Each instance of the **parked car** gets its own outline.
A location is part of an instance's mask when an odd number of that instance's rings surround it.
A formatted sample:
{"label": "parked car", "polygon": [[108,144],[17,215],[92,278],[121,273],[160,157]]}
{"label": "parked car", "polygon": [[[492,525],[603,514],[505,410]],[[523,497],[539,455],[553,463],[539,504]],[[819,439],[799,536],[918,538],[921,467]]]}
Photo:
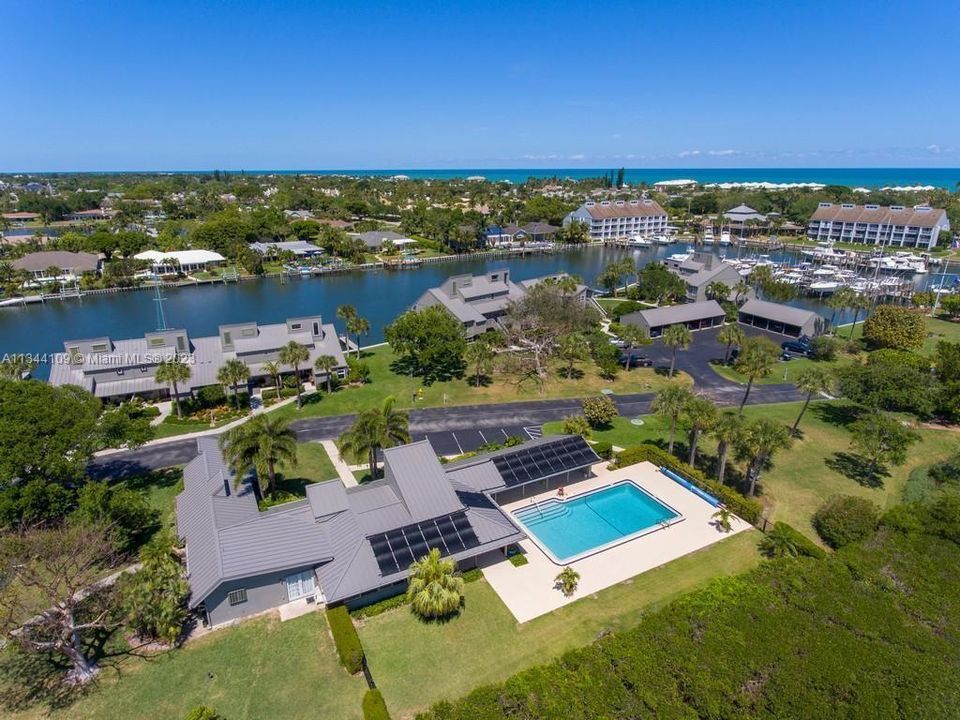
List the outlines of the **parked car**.
{"label": "parked car", "polygon": [[610,338],[610,343],[616,347],[623,348],[627,347],[628,343],[619,337],[614,336]]}
{"label": "parked car", "polygon": [[619,359],[620,364],[627,366],[629,357],[629,367],[653,367],[653,360],[646,356],[640,351],[636,349],[626,349],[621,352]]}
{"label": "parked car", "polygon": [[789,340],[782,343],[780,348],[787,354],[808,356],[812,354],[813,350],[812,340],[807,336],[802,336],[794,340]]}

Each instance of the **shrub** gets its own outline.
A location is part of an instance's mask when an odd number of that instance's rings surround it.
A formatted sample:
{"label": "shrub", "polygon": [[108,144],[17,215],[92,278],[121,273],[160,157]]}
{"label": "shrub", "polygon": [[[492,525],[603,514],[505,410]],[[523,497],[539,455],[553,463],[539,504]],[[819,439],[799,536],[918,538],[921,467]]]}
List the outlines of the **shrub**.
{"label": "shrub", "polygon": [[606,396],[601,396],[597,397],[591,397],[583,399],[583,416],[587,421],[592,429],[609,425],[619,414],[616,405],[610,397]]}
{"label": "shrub", "polygon": [[[276,388],[267,388],[262,391],[262,400],[270,400],[277,397],[277,392]],[[280,398],[285,398],[294,397],[296,394],[296,388],[281,387]]]}
{"label": "shrub", "polygon": [[400,594],[385,599],[350,611],[351,617],[359,619],[372,617],[389,611],[407,605],[408,601],[404,592],[400,590]]}
{"label": "shrub", "polygon": [[[622,316],[634,312],[647,308],[648,306],[635,300],[626,300],[616,304],[608,313],[611,319],[615,322],[619,322]],[[628,295],[630,294],[628,290]]]}
{"label": "shrub", "polygon": [[200,388],[196,394],[196,400],[199,404],[200,408],[208,408],[218,406],[226,403],[227,399],[226,394],[222,386],[218,385],[208,385]]}
{"label": "shrub", "polygon": [[612,458],[612,443],[605,441],[598,441],[592,445],[592,448],[597,455],[602,458],[608,460]]}
{"label": "shrub", "polygon": [[921,348],[926,336],[926,327],[923,315],[917,311],[906,307],[895,305],[879,305],[863,324],[863,337],[869,346],[875,348],[890,348],[904,350],[915,350]]}
{"label": "shrub", "polygon": [[471,569],[464,571],[460,575],[464,582],[465,583],[470,583],[478,580],[483,577],[482,570],[479,568],[471,568]]}
{"label": "shrub", "polygon": [[339,658],[342,664],[350,674],[356,674],[362,670],[364,659],[364,653],[360,639],[346,606],[340,606],[327,609],[326,616],[335,644]]}
{"label": "shrub", "polygon": [[772,530],[761,539],[759,546],[762,553],[769,557],[794,556],[806,556],[821,559],[827,556],[826,552],[807,537],[786,523],[777,521],[774,525]]}
{"label": "shrub", "polygon": [[362,707],[364,720],[390,720],[390,716],[381,692],[377,689],[369,689],[365,694],[362,701]]}
{"label": "shrub", "polygon": [[734,489],[706,477],[701,471],[690,466],[655,445],[644,444],[627,448],[616,455],[614,463],[617,467],[624,467],[643,461],[648,461],[661,467],[665,467],[679,474],[701,489],[715,497],[739,517],[752,524],[756,524],[762,516],[763,508],[759,503],[744,496]]}
{"label": "shrub", "polygon": [[826,335],[815,337],[811,343],[811,356],[814,360],[823,361],[831,361],[835,359],[839,346],[842,344],[840,340]]}
{"label": "shrub", "polygon": [[878,507],[867,499],[846,495],[833,495],[814,514],[812,523],[819,536],[829,546],[835,549],[840,548],[863,539],[872,534],[876,528],[879,518]]}
{"label": "shrub", "polygon": [[589,437],[590,433],[590,425],[585,417],[580,414],[575,416],[568,416],[563,419],[561,427],[563,434],[578,435],[582,437]]}
{"label": "shrub", "polygon": [[526,556],[522,553],[519,552],[509,556],[509,560],[511,564],[515,567],[521,567],[529,563],[529,561]]}
{"label": "shrub", "polygon": [[106,482],[89,482],[80,489],[77,496],[78,504],[72,515],[74,519],[88,524],[108,526],[117,544],[118,549],[125,552],[131,550],[150,532],[155,528],[158,518],[158,512],[152,509],[143,493],[129,488],[122,484],[110,485]]}
{"label": "shrub", "polygon": [[34,479],[22,485],[13,485],[0,490],[0,524],[8,528],[23,526],[27,527],[58,524],[70,510],[76,500],[74,492],[56,483],[41,479]]}
{"label": "shrub", "polygon": [[194,707],[186,716],[184,720],[224,720],[223,716],[218,713],[214,708],[204,705]]}
{"label": "shrub", "polygon": [[177,642],[187,617],[187,601],[190,591],[185,576],[185,568],[174,553],[176,537],[168,530],[157,534],[140,553],[141,569],[137,572],[124,574],[117,583],[121,601],[121,605],[129,626],[142,638],[158,640],[170,645]]}
{"label": "shrub", "polygon": [[348,374],[346,379],[349,384],[364,384],[368,382],[371,372],[369,364],[367,362],[353,358],[347,358],[347,364],[349,369]]}

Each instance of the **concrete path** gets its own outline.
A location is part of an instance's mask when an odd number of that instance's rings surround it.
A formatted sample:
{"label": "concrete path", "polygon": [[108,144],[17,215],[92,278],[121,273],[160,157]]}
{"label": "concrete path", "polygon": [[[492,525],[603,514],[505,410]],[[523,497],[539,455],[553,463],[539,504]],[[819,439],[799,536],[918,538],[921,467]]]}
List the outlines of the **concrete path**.
{"label": "concrete path", "polygon": [[357,481],[350,466],[343,460],[337,447],[333,440],[321,440],[320,443],[328,455],[345,487],[354,487],[358,485]]}

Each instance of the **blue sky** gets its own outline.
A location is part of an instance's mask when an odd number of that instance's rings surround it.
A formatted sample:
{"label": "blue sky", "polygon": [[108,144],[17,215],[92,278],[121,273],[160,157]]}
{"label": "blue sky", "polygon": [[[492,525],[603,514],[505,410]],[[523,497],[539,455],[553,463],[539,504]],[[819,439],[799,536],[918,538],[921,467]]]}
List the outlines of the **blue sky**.
{"label": "blue sky", "polygon": [[0,5],[0,78],[6,102],[0,117],[0,171],[22,170],[532,167],[803,167],[960,165],[960,2],[562,2],[301,2],[1,0]]}

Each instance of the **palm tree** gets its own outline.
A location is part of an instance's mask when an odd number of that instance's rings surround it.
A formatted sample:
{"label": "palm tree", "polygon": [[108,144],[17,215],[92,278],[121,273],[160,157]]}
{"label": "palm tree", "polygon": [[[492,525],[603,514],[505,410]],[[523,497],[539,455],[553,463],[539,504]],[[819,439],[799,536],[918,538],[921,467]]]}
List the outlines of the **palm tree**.
{"label": "palm tree", "polygon": [[247,381],[250,375],[249,368],[241,359],[233,358],[226,361],[220,368],[217,373],[217,380],[223,385],[231,386],[233,390],[235,405],[239,411],[239,383]]}
{"label": "palm tree", "polygon": [[730,287],[722,282],[715,281],[708,283],[705,289],[705,294],[708,299],[712,299],[720,302],[727,301],[731,292]]}
{"label": "palm tree", "polygon": [[356,308],[352,305],[348,304],[337,306],[336,311],[336,317],[343,321],[346,324],[351,319],[358,316]]}
{"label": "palm tree", "polygon": [[0,363],[0,378],[16,381],[22,380],[35,370],[37,366],[37,362],[30,356],[25,354],[16,354],[9,356]]}
{"label": "palm tree", "polygon": [[251,470],[255,470],[259,494],[261,498],[272,493],[275,488],[276,476],[276,466],[281,463],[288,467],[295,467],[297,462],[297,446],[296,435],[283,418],[274,414],[260,414],[245,423],[233,428],[222,435],[219,442],[225,458],[235,476],[235,480],[238,485]]}
{"label": "palm tree", "polygon": [[745,298],[749,295],[751,288],[749,284],[744,281],[740,281],[734,286],[733,291],[735,294],[735,301],[737,305],[740,305]]}
{"label": "palm tree", "polygon": [[192,374],[190,367],[176,357],[170,360],[163,360],[157,366],[154,377],[157,383],[165,383],[171,386],[173,399],[175,404],[178,419],[182,419],[182,413],[179,401],[179,383],[188,381]]}
{"label": "palm tree", "polygon": [[739,407],[741,414],[746,403],[755,380],[770,375],[778,359],[780,350],[774,342],[765,337],[760,336],[744,339],[740,353],[734,365],[735,370],[748,377],[748,383]]}
{"label": "palm tree", "polygon": [[413,612],[423,619],[432,619],[445,617],[457,611],[462,603],[464,582],[462,577],[456,574],[456,565],[452,559],[443,559],[438,548],[431,548],[428,554],[413,562],[410,566],[409,582],[406,597],[410,601]]}
{"label": "palm tree", "polygon": [[758,291],[773,281],[773,271],[769,265],[758,265],[749,273],[749,280],[754,289]]}
{"label": "palm tree", "polygon": [[357,357],[360,356],[360,337],[369,333],[371,327],[368,320],[358,315],[353,316],[346,321],[347,332],[356,336],[357,351]]}
{"label": "palm tree", "polygon": [[341,434],[337,441],[342,455],[348,455],[358,458],[367,455],[371,479],[377,479],[377,452],[383,448],[410,442],[408,413],[394,408],[395,399],[392,395],[385,399],[382,407],[362,411],[351,427]]}
{"label": "palm tree", "polygon": [[725,345],[724,364],[729,362],[731,348],[735,345],[739,347],[744,341],[745,335],[742,329],[736,324],[726,324],[720,330],[717,335],[717,339],[720,343]]}
{"label": "palm tree", "polygon": [[470,365],[474,366],[475,370],[474,385],[479,388],[481,384],[481,379],[485,371],[489,370],[495,355],[494,351],[487,343],[477,340],[467,346],[464,352],[464,360]]}
{"label": "palm tree", "polygon": [[302,408],[300,365],[308,361],[310,354],[309,349],[305,346],[295,341],[290,341],[280,349],[278,356],[279,362],[293,367],[296,384],[297,398],[297,405],[298,409]]}
{"label": "palm tree", "polygon": [[739,442],[745,426],[743,416],[728,411],[721,414],[709,432],[718,442],[717,448],[718,482],[723,485],[729,449]]}
{"label": "palm tree", "polygon": [[267,361],[262,364],[262,369],[273,379],[277,394],[277,400],[280,400],[281,394],[281,381],[282,367],[281,363],[274,361]]}
{"label": "palm tree", "polygon": [[569,597],[573,595],[577,588],[580,577],[579,573],[571,567],[567,566],[556,576],[555,581],[556,586],[563,592],[564,596]]}
{"label": "palm tree", "polygon": [[785,425],[770,419],[758,419],[747,425],[740,439],[740,451],[749,461],[747,472],[747,477],[749,484],[749,496],[755,495],[756,487],[759,480],[761,471],[777,450],[788,448],[792,442],[790,431]]}
{"label": "palm tree", "polygon": [[663,344],[672,349],[671,365],[670,363],[669,374],[672,378],[674,374],[677,351],[681,349],[685,350],[690,344],[692,340],[692,333],[685,325],[679,324],[668,326],[663,332],[662,337]]}
{"label": "palm tree", "polygon": [[668,451],[672,454],[675,440],[677,421],[682,415],[687,405],[693,397],[687,388],[676,385],[671,385],[658,392],[651,406],[652,412],[663,417],[670,419],[670,437]]}
{"label": "palm tree", "polygon": [[[627,343],[630,349],[650,344],[652,342],[642,328],[632,325],[624,324],[619,326],[617,334]],[[632,353],[627,353],[626,358],[626,365],[625,370],[630,371],[633,357]]]}
{"label": "palm tree", "polygon": [[832,381],[832,375],[827,369],[813,366],[800,372],[795,381],[797,388],[807,393],[805,401],[791,431],[796,436],[800,422],[814,395],[829,391]]}
{"label": "palm tree", "polygon": [[845,310],[856,300],[856,292],[847,285],[836,290],[825,302],[832,310],[830,321],[830,327],[833,328],[837,312]]}
{"label": "palm tree", "polygon": [[702,433],[708,432],[716,421],[718,412],[716,407],[708,398],[701,396],[692,396],[683,408],[683,418],[689,429],[689,438],[690,448],[688,464],[694,467],[699,440]]}
{"label": "palm tree", "polygon": [[711,516],[716,521],[717,528],[725,533],[729,533],[732,529],[731,519],[734,517],[730,510],[722,506]]}
{"label": "palm tree", "polygon": [[323,355],[318,357],[314,365],[315,370],[326,374],[326,378],[327,390],[328,394],[332,392],[332,380],[333,370],[337,367],[338,363],[335,357],[328,355]]}
{"label": "palm tree", "polygon": [[855,295],[850,307],[852,307],[854,311],[854,316],[848,339],[852,339],[859,317],[861,311],[869,308],[871,303],[870,299],[864,295]]}
{"label": "palm tree", "polygon": [[796,557],[800,555],[795,539],[790,532],[786,530],[777,522],[770,532],[763,536],[759,544],[759,548],[762,554],[768,557],[774,558],[779,557]]}

